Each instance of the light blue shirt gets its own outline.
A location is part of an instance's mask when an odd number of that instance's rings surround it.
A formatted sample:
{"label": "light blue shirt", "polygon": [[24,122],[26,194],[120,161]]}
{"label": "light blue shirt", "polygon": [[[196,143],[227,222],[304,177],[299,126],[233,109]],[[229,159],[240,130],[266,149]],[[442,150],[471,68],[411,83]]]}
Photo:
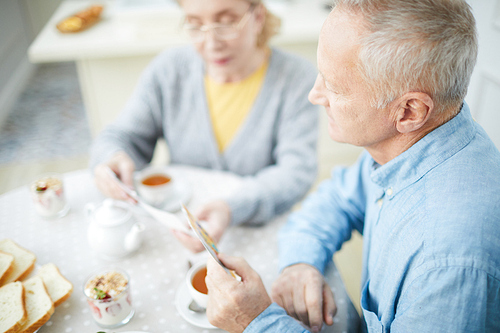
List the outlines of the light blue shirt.
{"label": "light blue shirt", "polygon": [[[431,132],[406,151],[381,167],[365,151],[354,166],[335,170],[331,179],[322,183],[318,190],[306,199],[301,210],[291,216],[287,224],[280,233],[280,268],[299,263],[310,263],[322,272],[334,253],[350,238],[353,229],[360,231],[364,239],[361,305],[368,332],[500,332],[500,154],[483,129],[472,118],[468,107],[465,103],[460,113],[450,121]],[[292,318],[284,316],[284,310],[274,304],[255,319],[244,332],[305,332]],[[288,327],[277,331],[274,327]]]}

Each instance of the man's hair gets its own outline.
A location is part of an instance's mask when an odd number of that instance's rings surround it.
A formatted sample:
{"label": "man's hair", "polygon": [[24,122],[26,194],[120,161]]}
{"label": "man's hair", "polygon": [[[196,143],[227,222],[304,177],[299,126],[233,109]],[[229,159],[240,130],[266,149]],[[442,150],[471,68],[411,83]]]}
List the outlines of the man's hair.
{"label": "man's hair", "polygon": [[375,94],[374,106],[381,108],[405,93],[410,91],[427,93],[435,102],[437,112],[453,107],[457,113],[466,94],[472,72],[476,62],[478,45],[476,33],[475,20],[470,7],[465,0],[334,0],[335,10],[362,15],[368,32],[361,36],[358,66],[362,75]]}

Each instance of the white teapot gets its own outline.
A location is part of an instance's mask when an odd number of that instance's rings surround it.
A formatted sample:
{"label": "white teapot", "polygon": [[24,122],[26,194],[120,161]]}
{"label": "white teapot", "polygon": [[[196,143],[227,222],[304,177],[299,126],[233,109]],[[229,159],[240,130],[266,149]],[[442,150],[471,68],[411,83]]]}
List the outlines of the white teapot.
{"label": "white teapot", "polygon": [[100,255],[108,259],[114,259],[126,256],[136,251],[141,246],[141,234],[145,228],[143,224],[137,222],[132,214],[127,207],[127,203],[111,199],[105,199],[102,204],[97,206],[91,203],[86,205],[87,216],[90,221],[87,236],[90,247]]}

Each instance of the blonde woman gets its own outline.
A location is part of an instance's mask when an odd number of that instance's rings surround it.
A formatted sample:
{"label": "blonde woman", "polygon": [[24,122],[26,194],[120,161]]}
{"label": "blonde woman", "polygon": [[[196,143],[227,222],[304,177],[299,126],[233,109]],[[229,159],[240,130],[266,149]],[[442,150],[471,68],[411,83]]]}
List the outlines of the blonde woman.
{"label": "blonde woman", "polygon": [[[229,171],[244,177],[244,188],[231,196],[210,203],[199,209],[198,218],[208,221],[208,232],[218,241],[228,226],[243,223],[262,223],[287,210],[305,195],[316,177],[317,108],[307,101],[308,91],[314,86],[315,68],[305,60],[268,46],[268,40],[278,31],[280,20],[268,12],[261,0],[182,0],[178,1],[185,14],[184,30],[191,37],[192,45],[162,52],[145,70],[135,91],[118,120],[103,131],[94,143],[91,154],[91,163],[97,185],[104,194],[118,199],[131,200],[113,181],[105,171],[108,166],[126,183],[132,186],[132,172],[143,167],[151,160],[155,144],[160,137],[165,139],[170,150],[171,163]],[[179,240],[195,253],[204,248],[197,240],[180,233],[175,233]]]}

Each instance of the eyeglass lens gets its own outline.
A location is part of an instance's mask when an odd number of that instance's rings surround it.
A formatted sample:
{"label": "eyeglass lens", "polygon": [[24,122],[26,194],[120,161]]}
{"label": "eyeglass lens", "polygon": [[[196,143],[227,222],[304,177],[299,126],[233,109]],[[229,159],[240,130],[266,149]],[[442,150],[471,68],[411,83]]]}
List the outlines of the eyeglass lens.
{"label": "eyeglass lens", "polygon": [[184,30],[186,30],[189,36],[193,41],[197,42],[201,41],[205,38],[205,34],[211,30],[216,37],[221,40],[228,40],[236,38],[241,28],[246,22],[250,12],[253,10],[254,6],[252,4],[249,9],[243,16],[238,23],[226,24],[216,24],[210,25],[194,26],[187,24],[184,26]]}

